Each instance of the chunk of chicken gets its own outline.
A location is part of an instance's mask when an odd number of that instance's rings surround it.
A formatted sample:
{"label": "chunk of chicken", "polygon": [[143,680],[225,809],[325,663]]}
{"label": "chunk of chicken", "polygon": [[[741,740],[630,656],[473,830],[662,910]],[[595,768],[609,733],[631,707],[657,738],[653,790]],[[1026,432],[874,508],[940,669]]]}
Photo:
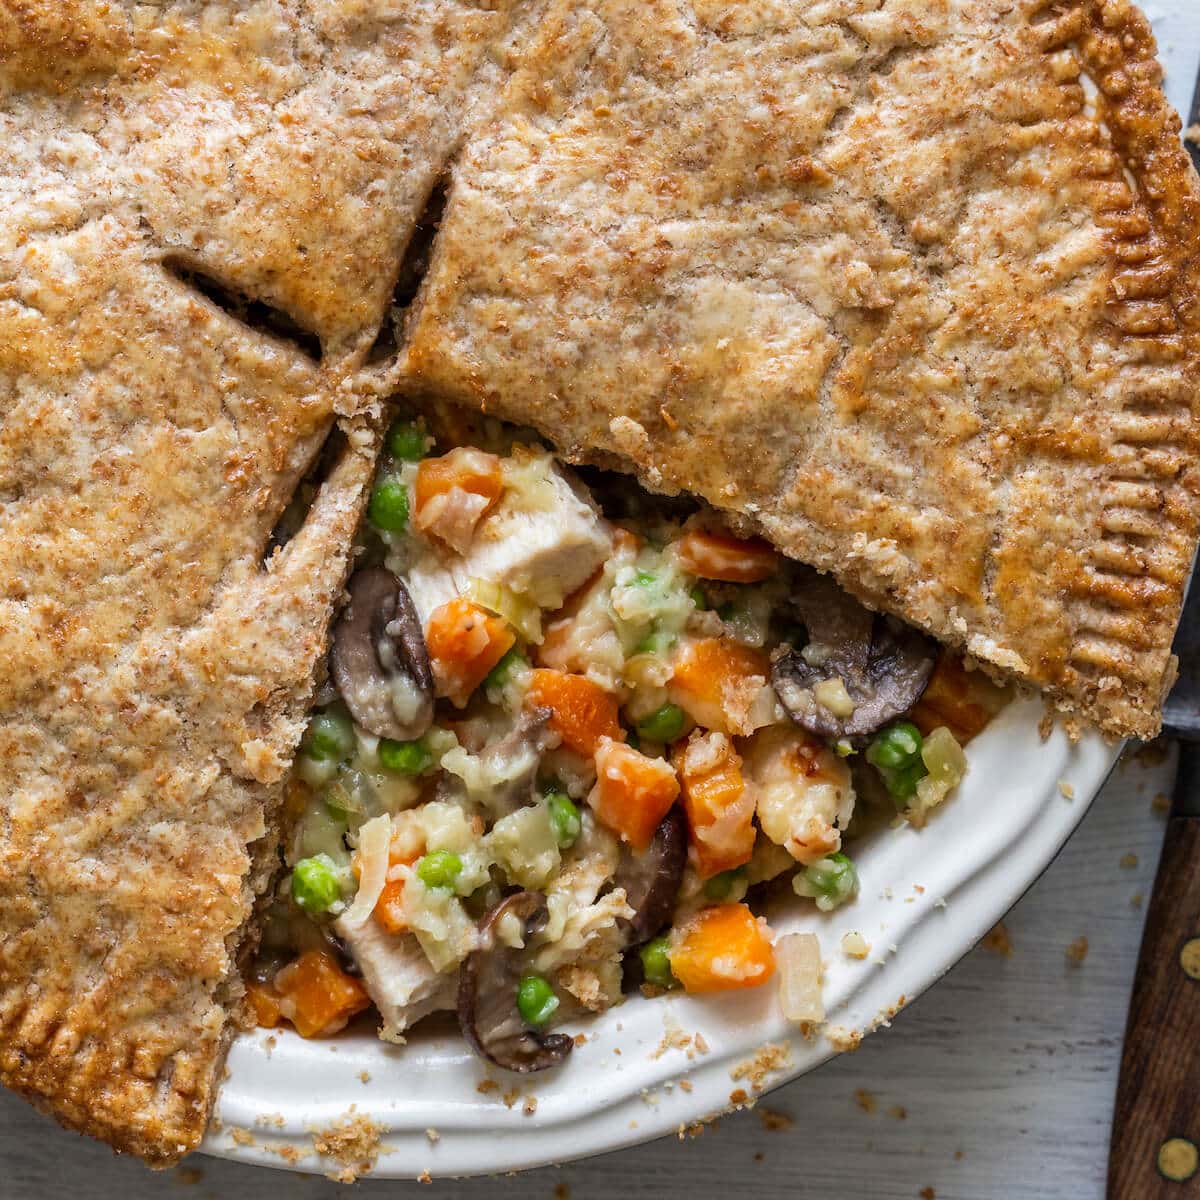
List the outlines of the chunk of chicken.
{"label": "chunk of chicken", "polygon": [[846,762],[798,727],[782,725],[762,729],[749,741],[743,755],[743,771],[747,787],[753,790],[760,829],[772,841],[786,849],[798,861],[806,865],[840,849],[842,833],[853,815],[855,796]]}
{"label": "chunk of chicken", "polygon": [[557,608],[601,566],[612,551],[612,536],[602,517],[575,489],[549,456],[538,455],[518,462],[506,459],[506,480],[511,482],[495,506],[479,524],[469,545],[458,555],[433,546],[408,569],[405,580],[422,622],[426,623],[434,609],[466,591],[472,578],[498,584],[548,609]]}
{"label": "chunk of chicken", "polygon": [[412,933],[391,934],[383,929],[372,919],[352,929],[339,920],[334,922],[334,928],[362,972],[364,985],[383,1018],[380,1037],[387,1041],[403,1043],[403,1032],[423,1017],[433,1012],[453,1009],[455,1005],[457,973],[437,973]]}

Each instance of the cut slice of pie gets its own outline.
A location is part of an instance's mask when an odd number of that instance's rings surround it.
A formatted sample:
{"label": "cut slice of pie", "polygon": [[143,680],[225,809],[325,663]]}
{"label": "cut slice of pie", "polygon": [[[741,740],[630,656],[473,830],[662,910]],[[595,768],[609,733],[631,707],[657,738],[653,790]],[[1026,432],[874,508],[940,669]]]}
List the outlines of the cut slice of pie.
{"label": "cut slice of pie", "polygon": [[[170,5],[37,1],[0,9],[0,500],[0,1079],[66,1123],[164,1165],[200,1142],[242,990],[237,958],[252,938],[255,901],[276,866],[278,800],[344,578],[378,443],[369,396],[356,393],[352,379],[378,331],[409,235],[479,96],[500,72],[511,5],[304,3]],[[327,473],[295,535],[280,548],[271,534],[332,430],[335,407],[353,416],[325,454]]]}
{"label": "cut slice of pie", "polygon": [[1173,669],[1170,646],[1197,532],[1196,424],[1200,202],[1143,15],[1127,2],[869,0],[731,5],[700,0],[557,0],[507,89],[502,108],[457,170],[431,270],[412,320],[406,368],[415,384],[544,431],[571,457],[634,469],[651,489],[693,491],[837,578],[858,595],[1046,692],[1116,734],[1153,735]]}

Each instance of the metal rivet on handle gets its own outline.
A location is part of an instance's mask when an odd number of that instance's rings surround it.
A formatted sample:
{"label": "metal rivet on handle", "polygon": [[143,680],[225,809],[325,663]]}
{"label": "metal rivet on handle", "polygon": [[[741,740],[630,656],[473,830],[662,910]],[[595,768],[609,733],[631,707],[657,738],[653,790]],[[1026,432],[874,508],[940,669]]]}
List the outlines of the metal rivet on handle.
{"label": "metal rivet on handle", "polygon": [[1200,937],[1194,937],[1184,944],[1179,953],[1179,959],[1182,969],[1191,979],[1200,981]]}
{"label": "metal rivet on handle", "polygon": [[1193,1142],[1183,1137],[1172,1137],[1161,1144],[1157,1157],[1157,1166],[1160,1173],[1165,1179],[1174,1182],[1183,1182],[1189,1179],[1195,1174],[1200,1163],[1200,1153]]}

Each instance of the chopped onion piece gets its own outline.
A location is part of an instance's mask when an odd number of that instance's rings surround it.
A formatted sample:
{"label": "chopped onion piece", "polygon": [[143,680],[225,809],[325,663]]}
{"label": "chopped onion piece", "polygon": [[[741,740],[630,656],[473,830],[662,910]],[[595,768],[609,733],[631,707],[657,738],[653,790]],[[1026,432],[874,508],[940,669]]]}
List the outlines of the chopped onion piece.
{"label": "chopped onion piece", "polygon": [[342,922],[352,928],[359,928],[372,914],[387,880],[391,834],[391,818],[387,815],[380,815],[364,823],[358,831],[358,846],[357,850],[360,880],[358,891],[352,903],[341,918]]}
{"label": "chopped onion piece", "polygon": [[822,971],[820,947],[816,935],[811,933],[795,933],[781,936],[775,940],[776,961],[779,974],[779,994],[781,1010],[789,1021],[804,1024],[821,1022],[826,1018],[822,997]]}

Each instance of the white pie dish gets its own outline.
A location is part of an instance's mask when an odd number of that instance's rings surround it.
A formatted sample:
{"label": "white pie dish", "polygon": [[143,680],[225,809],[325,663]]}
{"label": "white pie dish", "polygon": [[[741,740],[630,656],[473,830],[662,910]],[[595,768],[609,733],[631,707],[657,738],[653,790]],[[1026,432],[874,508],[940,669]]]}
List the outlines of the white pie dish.
{"label": "white pie dish", "polygon": [[[954,796],[919,831],[906,825],[884,830],[856,845],[862,892],[855,902],[825,916],[800,899],[768,914],[775,932],[814,931],[821,941],[828,1020],[824,1031],[808,1042],[779,1013],[774,981],[759,989],[716,997],[636,998],[578,1027],[589,1038],[558,1071],[522,1077],[490,1068],[451,1030],[415,1034],[406,1047],[387,1046],[369,1028],[324,1041],[305,1041],[289,1030],[259,1031],[236,1040],[204,1152],[262,1165],[328,1173],[347,1165],[315,1154],[312,1134],[367,1118],[381,1128],[371,1177],[459,1176],[512,1170],[591,1155],[658,1136],[729,1108],[735,1090],[776,1085],[812,1069],[836,1052],[827,1032],[867,1033],[940,977],[996,922],[1053,858],[1082,817],[1121,750],[1092,732],[1073,745],[1060,727],[1044,742],[1037,729],[1045,707],[1032,698],[1011,704],[968,749],[970,772]],[[790,1047],[790,1062],[762,1079],[730,1075],[762,1046],[783,1042]],[[668,1029],[703,1035],[707,1053],[672,1047],[657,1055]],[[859,930],[873,948],[865,962],[848,959],[840,948],[841,936]],[[495,1090],[478,1090],[485,1078],[497,1081]],[[536,1112],[525,1112],[527,1097],[537,1097]]]}

